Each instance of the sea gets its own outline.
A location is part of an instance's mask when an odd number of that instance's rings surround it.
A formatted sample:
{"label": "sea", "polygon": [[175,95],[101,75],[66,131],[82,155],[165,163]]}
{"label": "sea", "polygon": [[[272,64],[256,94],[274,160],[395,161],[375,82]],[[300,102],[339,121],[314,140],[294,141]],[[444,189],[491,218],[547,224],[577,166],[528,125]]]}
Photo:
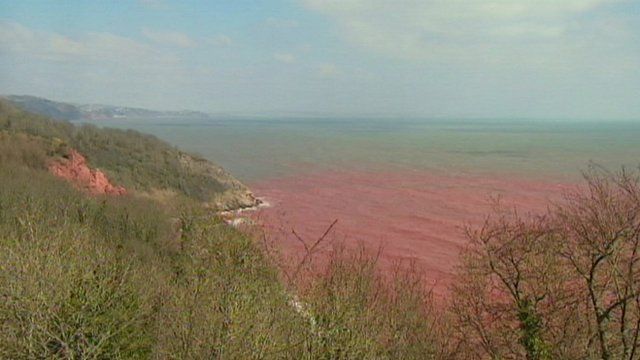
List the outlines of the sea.
{"label": "sea", "polygon": [[331,234],[332,241],[381,251],[381,268],[391,268],[407,260],[418,265],[432,285],[436,294],[445,294],[454,274],[460,251],[468,245],[464,229],[478,226],[498,205],[534,215],[547,211],[581,186],[583,173],[591,168],[615,172],[624,167],[637,169],[640,162],[640,120],[435,119],[295,118],[268,119],[264,118],[192,119],[168,118],[95,120],[90,122],[100,126],[132,129],[152,134],[180,148],[206,158],[222,166],[247,185],[271,206],[261,211],[259,218],[266,231],[285,252],[298,255],[304,249],[293,233],[312,243],[335,221]]}

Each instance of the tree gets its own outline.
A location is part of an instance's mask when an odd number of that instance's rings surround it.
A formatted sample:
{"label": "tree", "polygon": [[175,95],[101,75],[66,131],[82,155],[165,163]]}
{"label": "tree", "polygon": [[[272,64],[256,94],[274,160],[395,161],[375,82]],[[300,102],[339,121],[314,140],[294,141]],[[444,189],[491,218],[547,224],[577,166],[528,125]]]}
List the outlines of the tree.
{"label": "tree", "polygon": [[455,324],[454,333],[458,346],[455,350],[460,358],[519,358],[536,359],[561,358],[636,359],[640,358],[640,188],[637,174],[623,171],[615,175],[594,167],[585,176],[585,186],[566,195],[565,201],[540,216],[521,216],[516,212],[497,211],[478,229],[466,231],[471,244],[463,254],[463,261],[458,271],[459,279],[454,285],[451,312]]}
{"label": "tree", "polygon": [[462,266],[459,270],[459,279],[453,289],[453,308],[457,325],[459,341],[467,351],[474,351],[477,358],[524,358],[535,360],[550,358],[550,324],[544,315],[550,311],[550,305],[558,303],[559,286],[562,281],[560,270],[552,258],[556,242],[555,233],[548,228],[547,217],[522,218],[517,212],[510,213],[499,210],[497,216],[488,218],[479,230],[467,229],[470,246],[464,253]]}
{"label": "tree", "polygon": [[586,190],[568,195],[566,204],[558,208],[555,214],[556,225],[562,233],[564,242],[560,255],[581,290],[579,294],[583,303],[584,315],[589,325],[590,334],[588,344],[600,359],[638,359],[638,335],[640,327],[640,280],[639,276],[640,212],[640,184],[637,176],[624,170],[615,176],[594,168],[586,176]]}

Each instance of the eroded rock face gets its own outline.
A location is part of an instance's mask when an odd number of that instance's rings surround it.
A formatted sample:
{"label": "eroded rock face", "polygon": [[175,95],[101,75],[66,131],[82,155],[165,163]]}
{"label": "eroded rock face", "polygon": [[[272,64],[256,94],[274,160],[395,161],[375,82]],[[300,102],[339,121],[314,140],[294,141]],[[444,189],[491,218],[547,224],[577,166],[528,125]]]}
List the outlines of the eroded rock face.
{"label": "eroded rock face", "polygon": [[221,167],[214,164],[204,159],[199,158],[183,153],[179,159],[182,167],[191,173],[203,175],[220,184],[224,189],[214,198],[207,202],[207,205],[214,209],[222,211],[237,210],[255,207],[261,205],[261,200],[257,199],[248,187],[235,178]]}
{"label": "eroded rock face", "polygon": [[94,195],[123,195],[127,193],[126,189],[120,186],[116,186],[111,183],[106,175],[101,171],[97,169],[91,169],[87,164],[84,156],[74,150],[70,150],[69,154],[64,158],[53,161],[49,164],[49,170],[55,175],[70,181],[82,189]]}

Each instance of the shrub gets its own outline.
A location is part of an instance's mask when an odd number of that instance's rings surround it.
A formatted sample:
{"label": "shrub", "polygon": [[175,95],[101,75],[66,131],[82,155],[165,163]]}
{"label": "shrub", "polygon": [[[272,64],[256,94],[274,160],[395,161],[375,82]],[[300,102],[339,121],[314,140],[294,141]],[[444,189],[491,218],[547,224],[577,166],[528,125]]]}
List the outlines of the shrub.
{"label": "shrub", "polygon": [[106,245],[101,238],[95,236],[89,224],[77,220],[72,214],[82,207],[83,197],[63,183],[32,171],[16,168],[9,172],[5,166],[0,175],[0,181],[3,185],[0,195],[0,286],[2,297],[0,304],[0,358],[144,358],[150,353],[152,341],[149,323],[151,312],[151,293],[143,287],[142,273],[136,272],[136,260],[119,255],[117,250]]}

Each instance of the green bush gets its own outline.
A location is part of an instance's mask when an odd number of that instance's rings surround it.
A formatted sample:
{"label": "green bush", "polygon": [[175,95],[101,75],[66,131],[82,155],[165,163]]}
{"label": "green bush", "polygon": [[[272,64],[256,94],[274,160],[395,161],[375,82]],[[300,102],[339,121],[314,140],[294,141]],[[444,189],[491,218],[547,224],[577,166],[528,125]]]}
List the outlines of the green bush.
{"label": "green bush", "polygon": [[176,275],[167,290],[166,301],[160,316],[160,327],[163,331],[158,342],[158,353],[162,358],[189,359],[221,358],[244,359],[280,357],[298,352],[309,331],[303,318],[287,305],[287,299],[284,289],[279,285],[276,270],[270,267],[250,239],[219,222],[198,222],[190,229],[183,233],[182,255],[176,269]]}
{"label": "green bush", "polygon": [[135,259],[121,256],[116,249],[107,245],[103,238],[96,236],[90,224],[75,216],[89,201],[62,182],[31,170],[3,167],[0,173],[0,181],[3,185],[0,192],[0,288],[3,299],[0,303],[0,358],[97,358],[101,359],[122,358],[145,358],[151,352],[152,338],[149,323],[152,310],[150,293],[141,286],[146,280],[142,279]]}

